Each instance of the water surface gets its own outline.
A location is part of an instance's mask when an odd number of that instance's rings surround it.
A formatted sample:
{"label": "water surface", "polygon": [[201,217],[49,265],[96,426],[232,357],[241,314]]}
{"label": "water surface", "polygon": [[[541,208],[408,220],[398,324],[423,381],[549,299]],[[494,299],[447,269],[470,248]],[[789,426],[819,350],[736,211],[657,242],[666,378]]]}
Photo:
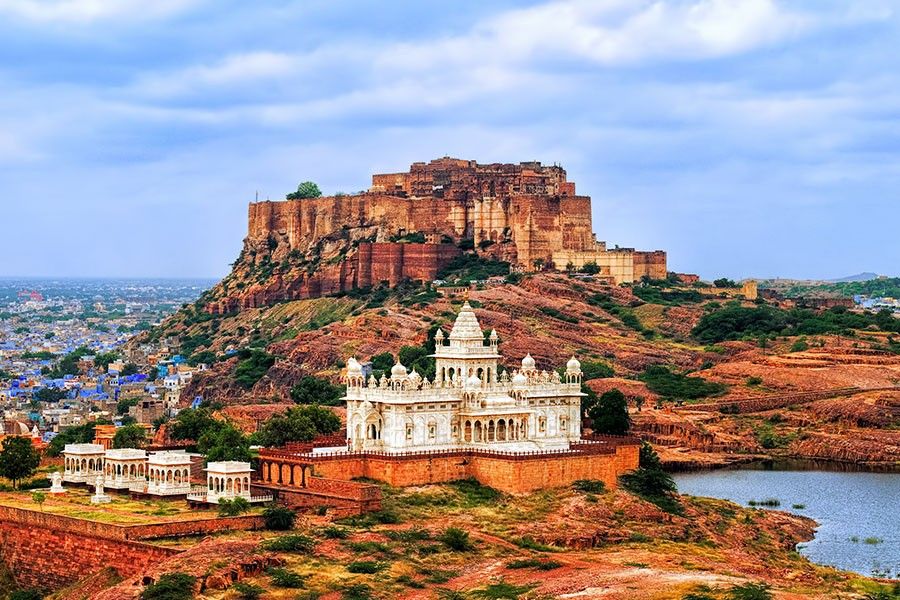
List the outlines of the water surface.
{"label": "water surface", "polygon": [[900,473],[753,469],[735,469],[674,474],[680,492],[692,495],[726,499],[745,506],[752,500],[777,499],[780,503],[778,509],[809,517],[819,523],[814,540],[799,545],[800,552],[814,562],[860,573],[865,575],[900,578]]}

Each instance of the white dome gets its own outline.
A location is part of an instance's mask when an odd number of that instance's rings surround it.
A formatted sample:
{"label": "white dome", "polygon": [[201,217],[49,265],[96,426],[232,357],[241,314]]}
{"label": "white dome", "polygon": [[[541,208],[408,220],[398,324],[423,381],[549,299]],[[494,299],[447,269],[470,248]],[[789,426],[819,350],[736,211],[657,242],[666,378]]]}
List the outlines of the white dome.
{"label": "white dome", "polygon": [[413,367],[413,369],[409,375],[409,379],[416,382],[421,381],[421,377]]}
{"label": "white dome", "polygon": [[439,328],[435,333],[435,339],[439,340],[443,340],[445,336],[441,328]]}
{"label": "white dome", "polygon": [[577,372],[580,371],[580,363],[574,356],[570,358],[566,365],[567,371]]}
{"label": "white dome", "polygon": [[398,362],[391,368],[391,374],[392,378],[402,378],[407,376],[407,370],[405,366]]}
{"label": "white dome", "polygon": [[355,357],[350,357],[347,362],[347,376],[362,376],[362,367]]}
{"label": "white dome", "polygon": [[522,359],[521,364],[523,370],[531,370],[535,369],[536,364],[534,359],[529,353]]}
{"label": "white dome", "polygon": [[512,383],[514,387],[524,387],[527,383],[527,377],[519,371],[512,379]]}
{"label": "white dome", "polygon": [[492,329],[488,338],[493,340],[498,338],[498,335],[495,329]]}
{"label": "white dome", "polygon": [[469,387],[481,387],[481,380],[476,376],[478,375],[472,374],[466,381],[466,385]]}

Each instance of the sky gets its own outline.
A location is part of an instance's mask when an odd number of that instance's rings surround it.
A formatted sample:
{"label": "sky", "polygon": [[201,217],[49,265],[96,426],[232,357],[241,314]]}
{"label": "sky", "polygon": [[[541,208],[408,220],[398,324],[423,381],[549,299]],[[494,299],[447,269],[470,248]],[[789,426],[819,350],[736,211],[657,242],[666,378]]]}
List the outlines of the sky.
{"label": "sky", "polygon": [[404,171],[411,162],[448,155],[483,162],[539,161],[562,164],[581,194],[592,195],[594,231],[612,245],[668,250],[670,270],[712,276],[834,278],[866,271],[900,276],[900,0],[610,0],[399,2],[185,0],[0,0],[0,276],[221,276],[227,273],[246,233],[247,204],[257,198],[278,200],[304,180],[315,180],[326,193],[366,189],[372,173]]}

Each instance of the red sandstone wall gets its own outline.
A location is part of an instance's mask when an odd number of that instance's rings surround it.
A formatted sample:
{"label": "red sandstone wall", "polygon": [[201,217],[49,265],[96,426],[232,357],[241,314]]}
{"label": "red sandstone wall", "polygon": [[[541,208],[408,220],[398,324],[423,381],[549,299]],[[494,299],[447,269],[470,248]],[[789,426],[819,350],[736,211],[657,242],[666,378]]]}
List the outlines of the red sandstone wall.
{"label": "red sandstone wall", "polygon": [[357,287],[376,286],[383,282],[387,282],[389,286],[395,286],[405,279],[419,280],[426,282],[434,280],[440,270],[454,258],[460,254],[460,250],[451,244],[407,243],[360,243],[357,256]]}
{"label": "red sandstone wall", "polygon": [[125,577],[133,576],[181,551],[175,549],[112,538],[102,534],[111,526],[0,506],[0,556],[13,575],[17,584],[24,587],[56,590],[109,566]]}
{"label": "red sandstone wall", "polygon": [[665,251],[634,251],[634,275],[635,279],[639,279],[645,275],[652,279],[657,280],[665,279],[667,276],[667,256]]}
{"label": "red sandstone wall", "polygon": [[579,479],[596,479],[604,481],[608,487],[616,487],[618,476],[638,467],[639,445],[617,445],[614,454],[567,454],[517,459],[497,456],[446,454],[439,454],[409,457],[365,456],[331,457],[314,460],[316,475],[338,479],[366,477],[382,481],[398,487],[444,482],[474,477],[484,484],[509,493],[524,493],[540,489],[567,485]]}

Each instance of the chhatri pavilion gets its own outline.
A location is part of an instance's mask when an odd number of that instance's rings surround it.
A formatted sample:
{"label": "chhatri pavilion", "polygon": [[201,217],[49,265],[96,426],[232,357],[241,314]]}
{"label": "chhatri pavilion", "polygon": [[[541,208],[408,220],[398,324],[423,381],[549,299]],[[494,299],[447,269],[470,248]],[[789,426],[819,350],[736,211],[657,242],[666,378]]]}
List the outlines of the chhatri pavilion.
{"label": "chhatri pavilion", "polygon": [[568,361],[563,378],[555,371],[539,371],[529,353],[522,359],[521,368],[510,373],[499,368],[498,333],[492,330],[486,340],[471,305],[465,302],[448,336],[440,328],[435,335],[436,376],[432,382],[397,362],[388,376],[365,378],[360,363],[354,358],[348,359],[346,379],[348,449],[394,453],[442,450],[485,449],[515,452],[566,450],[581,438],[581,365],[574,357]]}

